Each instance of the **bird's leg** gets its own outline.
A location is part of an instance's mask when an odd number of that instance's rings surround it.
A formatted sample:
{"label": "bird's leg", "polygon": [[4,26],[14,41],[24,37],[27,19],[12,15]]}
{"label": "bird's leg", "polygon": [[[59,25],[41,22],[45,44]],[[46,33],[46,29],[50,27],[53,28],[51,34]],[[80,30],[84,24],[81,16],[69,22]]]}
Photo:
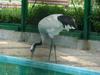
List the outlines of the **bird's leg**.
{"label": "bird's leg", "polygon": [[55,61],[57,64],[57,59],[56,50],[56,46],[54,42],[54,46],[55,56]]}
{"label": "bird's leg", "polygon": [[35,50],[36,46],[42,45],[42,41],[38,42],[40,43],[36,43],[32,45],[31,49],[32,57]]}
{"label": "bird's leg", "polygon": [[36,47],[36,43],[32,45],[31,50],[31,58],[33,55]]}
{"label": "bird's leg", "polygon": [[51,52],[53,44],[53,40],[51,39],[50,47],[49,58],[48,60],[50,61]]}

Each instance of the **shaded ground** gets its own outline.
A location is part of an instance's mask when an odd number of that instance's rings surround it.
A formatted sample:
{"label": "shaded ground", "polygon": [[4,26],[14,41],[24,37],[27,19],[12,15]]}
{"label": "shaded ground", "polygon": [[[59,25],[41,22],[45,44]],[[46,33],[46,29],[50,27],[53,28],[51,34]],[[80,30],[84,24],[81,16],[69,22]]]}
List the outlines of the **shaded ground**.
{"label": "shaded ground", "polygon": [[[58,47],[57,45],[57,64],[62,64],[74,66],[81,67],[83,67],[91,69],[100,71],[100,51],[92,50],[88,51],[75,49],[70,49],[62,47]],[[50,62],[54,63],[55,62],[54,55],[54,51],[52,51],[52,54],[51,59],[52,60],[48,61],[49,49],[46,47],[41,47],[37,48],[35,52],[33,57],[31,57],[31,54],[30,49],[29,51],[31,45],[21,42],[17,42],[4,40],[0,40],[0,54],[2,54],[14,56],[28,58],[34,60],[42,61],[46,62]]]}

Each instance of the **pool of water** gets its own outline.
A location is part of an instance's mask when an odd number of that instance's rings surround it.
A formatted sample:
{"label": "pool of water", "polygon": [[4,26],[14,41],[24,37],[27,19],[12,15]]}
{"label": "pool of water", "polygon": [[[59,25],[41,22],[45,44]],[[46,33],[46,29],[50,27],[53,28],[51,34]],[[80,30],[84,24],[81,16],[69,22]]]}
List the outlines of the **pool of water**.
{"label": "pool of water", "polygon": [[71,66],[58,64],[50,63],[36,61],[28,59],[21,58],[17,57],[8,56],[4,55],[0,55],[0,75],[100,75],[100,71],[96,71],[84,68],[79,67],[75,67]]}
{"label": "pool of water", "polygon": [[17,65],[13,64],[1,63],[0,64],[0,75],[73,75],[71,74],[65,73],[53,71],[45,69],[36,68],[25,66]]}

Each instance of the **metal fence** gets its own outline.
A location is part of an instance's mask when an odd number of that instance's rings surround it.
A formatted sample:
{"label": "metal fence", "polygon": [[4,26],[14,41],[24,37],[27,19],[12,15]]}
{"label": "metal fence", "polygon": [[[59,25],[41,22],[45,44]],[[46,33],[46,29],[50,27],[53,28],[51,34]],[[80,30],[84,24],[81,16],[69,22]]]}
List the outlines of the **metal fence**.
{"label": "metal fence", "polygon": [[31,3],[35,3],[33,2],[42,3],[52,4],[56,4],[67,5],[68,4],[70,0],[28,0],[30,4]]}
{"label": "metal fence", "polygon": [[20,8],[21,6],[21,2],[17,1],[7,2],[9,1],[0,1],[0,8]]}
{"label": "metal fence", "polygon": [[[91,11],[91,7],[92,5],[91,4],[93,0],[79,0],[80,2],[79,3],[82,1],[84,2],[84,19],[83,23],[84,21],[83,29],[81,34],[84,40],[85,38],[86,40],[92,38],[92,39],[96,39],[96,38],[100,40],[100,35],[96,33],[97,34],[91,34],[90,25],[91,27],[90,23],[91,25],[90,21]],[[27,17],[28,13],[28,0],[21,0],[20,3],[18,3],[15,1],[14,0],[15,3],[13,3],[13,0],[10,2],[5,4],[1,3],[0,4],[0,8],[17,8],[21,7],[21,14],[20,12],[21,16],[20,14],[21,18],[20,16],[21,20],[20,26],[16,28],[20,29],[18,28],[20,27],[22,31],[27,31],[24,29],[28,29],[29,26],[28,26],[26,22],[27,22],[27,19],[28,15]],[[78,1],[76,0],[36,0],[38,2],[45,2],[53,4],[53,3],[56,4],[65,3],[65,4],[69,1]],[[11,25],[9,25],[9,28],[6,24],[5,26],[1,24],[0,23],[0,28],[7,28],[7,26],[9,30],[11,27]],[[35,0],[30,0],[29,1],[30,3],[34,3]],[[32,29],[33,30],[31,26],[29,29],[30,31]],[[11,16],[10,18],[13,20],[14,20]],[[99,25],[96,27],[98,28],[100,28],[100,27],[98,27]],[[92,9],[96,7],[94,5],[94,7]],[[2,19],[4,16],[3,17],[0,16]],[[0,11],[2,11],[1,9]],[[15,12],[14,10],[13,12]],[[15,19],[17,19],[16,17]],[[13,26],[12,28],[14,28]],[[35,27],[34,29],[36,29]],[[6,17],[6,14],[5,16]],[[7,18],[8,20],[8,17]],[[99,19],[98,20],[99,22]]]}

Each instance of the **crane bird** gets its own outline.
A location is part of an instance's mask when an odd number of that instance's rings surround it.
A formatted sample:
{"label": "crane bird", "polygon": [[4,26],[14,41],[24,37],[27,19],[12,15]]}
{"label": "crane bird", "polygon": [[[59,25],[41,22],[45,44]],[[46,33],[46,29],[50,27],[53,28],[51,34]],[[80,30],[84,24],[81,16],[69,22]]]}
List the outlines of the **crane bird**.
{"label": "crane bird", "polygon": [[36,43],[31,46],[31,49],[32,55],[35,50],[36,46],[42,45],[43,44],[45,39],[48,38],[51,40],[50,48],[49,59],[50,61],[50,57],[52,48],[54,48],[55,54],[55,59],[57,62],[56,53],[56,46],[54,41],[54,37],[58,35],[59,35],[60,32],[64,30],[70,31],[68,30],[72,29],[76,29],[75,19],[69,16],[66,16],[62,14],[54,14],[50,15],[46,17],[41,20],[40,21],[38,24],[38,29],[40,33],[41,37],[41,38],[40,42]]}

